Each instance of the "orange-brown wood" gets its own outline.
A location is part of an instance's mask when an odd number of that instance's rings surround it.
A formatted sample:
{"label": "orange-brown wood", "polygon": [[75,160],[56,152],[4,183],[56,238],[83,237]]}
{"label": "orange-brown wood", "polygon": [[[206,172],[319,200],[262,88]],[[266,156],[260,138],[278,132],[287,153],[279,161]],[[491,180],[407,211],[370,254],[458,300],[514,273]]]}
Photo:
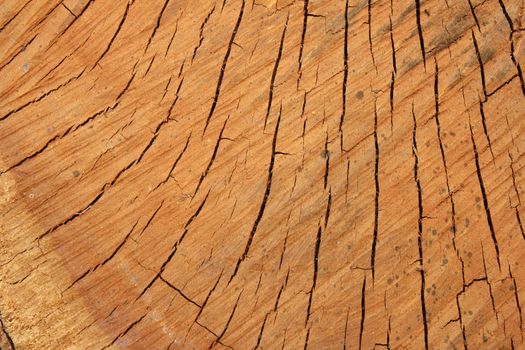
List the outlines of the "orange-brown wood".
{"label": "orange-brown wood", "polygon": [[525,82],[525,2],[521,0],[302,0],[61,0],[3,0],[0,7],[0,348],[14,349],[523,349],[525,286],[525,208]]}

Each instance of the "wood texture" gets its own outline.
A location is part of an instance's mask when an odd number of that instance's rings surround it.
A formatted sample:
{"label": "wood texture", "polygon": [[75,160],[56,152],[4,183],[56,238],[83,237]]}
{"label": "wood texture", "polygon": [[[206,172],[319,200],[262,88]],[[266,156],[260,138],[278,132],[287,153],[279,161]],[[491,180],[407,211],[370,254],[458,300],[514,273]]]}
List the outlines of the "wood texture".
{"label": "wood texture", "polygon": [[0,15],[0,348],[12,349],[524,349],[522,304],[525,300],[525,206],[525,156],[525,2],[521,0],[215,0],[1,0]]}

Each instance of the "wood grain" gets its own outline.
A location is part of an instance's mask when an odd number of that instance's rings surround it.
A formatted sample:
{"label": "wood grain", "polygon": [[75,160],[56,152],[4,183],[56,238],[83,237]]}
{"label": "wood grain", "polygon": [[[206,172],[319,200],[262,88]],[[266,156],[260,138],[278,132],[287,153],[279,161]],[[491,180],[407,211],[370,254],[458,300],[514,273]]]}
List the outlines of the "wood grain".
{"label": "wood grain", "polygon": [[525,2],[521,0],[216,0],[2,0],[0,12],[0,348],[9,349],[525,349],[522,304],[525,299],[525,210],[521,202],[525,189]]}

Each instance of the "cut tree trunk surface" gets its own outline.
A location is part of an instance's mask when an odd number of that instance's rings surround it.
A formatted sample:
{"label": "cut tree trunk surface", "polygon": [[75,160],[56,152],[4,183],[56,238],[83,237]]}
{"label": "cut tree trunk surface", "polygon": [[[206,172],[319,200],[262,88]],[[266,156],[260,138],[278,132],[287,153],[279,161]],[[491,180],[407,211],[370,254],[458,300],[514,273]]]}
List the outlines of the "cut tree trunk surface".
{"label": "cut tree trunk surface", "polygon": [[525,249],[525,1],[521,0],[216,0],[2,0],[0,6],[0,348],[11,349],[524,349]]}

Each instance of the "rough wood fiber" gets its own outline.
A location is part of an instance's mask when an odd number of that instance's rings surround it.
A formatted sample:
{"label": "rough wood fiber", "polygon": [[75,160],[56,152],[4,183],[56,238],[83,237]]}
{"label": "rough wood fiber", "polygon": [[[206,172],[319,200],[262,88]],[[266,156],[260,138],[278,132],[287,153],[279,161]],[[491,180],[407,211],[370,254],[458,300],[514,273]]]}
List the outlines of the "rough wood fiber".
{"label": "rough wood fiber", "polygon": [[520,199],[525,197],[525,40],[525,2],[521,0],[228,0],[4,0],[0,2],[0,340],[1,349],[426,349],[524,349],[522,304],[525,299],[525,209]]}

